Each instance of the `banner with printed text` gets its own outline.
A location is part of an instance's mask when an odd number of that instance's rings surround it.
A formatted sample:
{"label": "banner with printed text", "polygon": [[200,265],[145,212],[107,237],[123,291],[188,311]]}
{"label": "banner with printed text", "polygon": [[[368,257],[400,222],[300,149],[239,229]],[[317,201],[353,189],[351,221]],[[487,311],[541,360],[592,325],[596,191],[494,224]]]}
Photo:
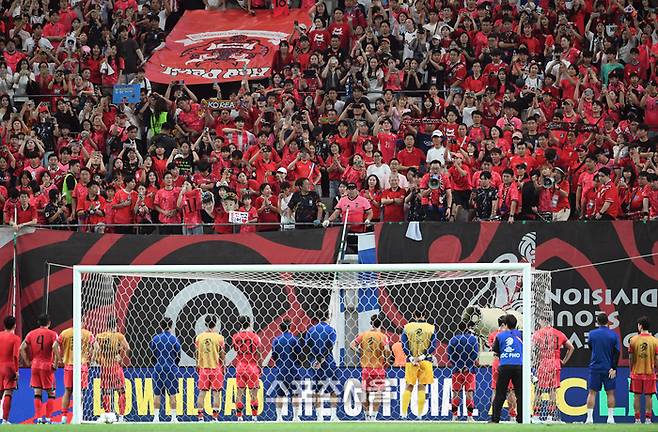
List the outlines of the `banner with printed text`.
{"label": "banner with printed text", "polygon": [[169,83],[175,81],[183,81],[187,84],[206,84],[210,83],[240,81],[246,73],[248,79],[262,79],[270,76],[272,63],[280,41],[286,39],[293,30],[294,22],[308,22],[308,15],[304,10],[296,9],[287,14],[274,15],[269,11],[258,11],[253,17],[241,10],[215,11],[194,10],[186,12],[166,39],[164,48],[154,53],[146,65],[146,75],[149,80],[160,83]]}
{"label": "banner with printed text", "polygon": [[[546,299],[552,306],[555,327],[563,331],[577,349],[569,365],[586,366],[589,360],[588,332],[595,328],[596,313],[604,312],[609,315],[612,329],[617,332],[625,348],[627,348],[630,337],[637,333],[636,319],[644,314],[654,321],[654,331],[657,324],[654,320],[658,309],[658,232],[658,224],[623,221],[601,222],[537,223],[421,224],[419,229],[421,240],[407,238],[407,224],[393,224],[378,226],[375,233],[378,263],[502,263],[531,262],[537,269],[552,271],[551,289]],[[490,285],[488,294],[493,306],[505,309],[514,304],[515,287],[512,278],[497,278]],[[460,316],[440,316],[442,325],[455,325]],[[464,292],[454,292],[453,301],[466,301]],[[629,362],[627,349],[623,349],[621,363],[625,365]],[[431,311],[433,298],[425,302]]]}
{"label": "banner with printed text", "polygon": [[[79,233],[68,231],[42,230],[21,234],[14,244],[10,227],[0,229],[0,317],[10,312],[11,301],[14,246],[16,250],[17,307],[16,312],[21,337],[36,326],[36,318],[47,308],[52,317],[54,329],[59,332],[71,325],[73,316],[72,303],[72,273],[69,266],[80,264],[99,265],[216,264],[290,264],[294,263],[323,264],[335,262],[340,234],[340,228],[219,235],[181,236],[151,236]],[[273,320],[279,317],[269,308],[256,308],[256,312]],[[151,287],[141,285],[134,291],[136,303]],[[317,303],[300,300],[310,309],[305,312],[311,316]],[[48,278],[45,265],[48,261],[65,267],[53,267]],[[263,328],[269,328],[270,321],[263,321]],[[234,320],[237,316],[230,316],[225,320]],[[281,314],[287,313],[282,304]],[[142,324],[156,324],[158,320]],[[233,313],[236,308],[226,308]]]}
{"label": "banner with printed text", "polygon": [[[151,368],[125,368],[126,408],[126,421],[150,422],[155,412],[153,378],[155,371]],[[563,368],[561,375],[561,384],[557,392],[557,405],[564,422],[581,422],[585,419],[587,391],[587,368]],[[363,397],[360,383],[361,371],[357,368],[340,368],[340,380],[336,383],[338,397],[337,414],[340,419],[348,421],[362,420],[364,413],[359,398]],[[433,383],[429,386],[423,420],[446,421],[450,419],[451,405],[451,377],[449,368],[436,368]],[[175,376],[178,382],[176,399],[177,411],[180,421],[196,421],[197,411],[196,402],[198,394],[196,383],[198,377],[195,368],[181,367]],[[401,420],[401,400],[405,385],[403,368],[390,368],[387,372],[387,388],[383,393],[380,420]],[[34,419],[32,393],[29,387],[31,369],[21,369],[19,377],[19,391],[14,394],[12,409],[9,419],[11,423],[32,423]],[[260,418],[275,419],[275,402],[282,383],[277,381],[277,372],[275,368],[263,368],[258,396],[259,405],[258,414]],[[618,373],[615,418],[618,423],[630,423],[634,421],[633,394],[628,393],[628,368],[621,368]],[[236,421],[235,410],[236,385],[234,368],[228,368],[220,401],[220,421]],[[476,388],[487,396],[478,398],[473,415],[476,420],[485,421],[489,418],[491,393],[489,368],[480,368],[476,374]],[[93,408],[84,420],[95,421],[102,412],[102,392],[97,368],[91,368],[90,373],[90,387],[84,392],[85,404]],[[290,390],[300,395],[302,420],[315,420],[313,387],[309,379],[304,377],[311,371],[302,371],[302,379]],[[607,414],[607,401],[605,392],[600,392],[594,413],[595,423],[604,422]],[[57,392],[56,409],[52,421],[59,422],[61,415],[59,409],[63,392],[63,369],[56,371]],[[283,408],[283,415],[286,420],[291,419],[291,408],[287,401]],[[207,393],[205,403],[205,414],[211,415],[212,407]],[[171,415],[168,401],[163,406],[161,417]],[[410,406],[413,419],[418,413],[415,401]],[[658,401],[654,395],[653,414],[658,416]],[[502,417],[507,420],[507,409]]]}

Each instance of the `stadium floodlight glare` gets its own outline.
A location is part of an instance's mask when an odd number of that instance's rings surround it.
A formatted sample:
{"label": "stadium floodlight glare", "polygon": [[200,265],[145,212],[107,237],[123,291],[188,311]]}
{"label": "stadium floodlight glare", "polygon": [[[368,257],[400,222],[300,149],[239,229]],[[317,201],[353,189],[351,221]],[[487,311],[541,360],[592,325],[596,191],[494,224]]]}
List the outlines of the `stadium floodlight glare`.
{"label": "stadium floodlight glare", "polygon": [[[109,356],[107,347],[95,346],[89,365],[89,391],[84,391],[81,381],[83,376],[81,330],[86,329],[97,335],[108,330],[108,322],[117,322],[119,332],[124,334],[130,346],[125,365],[127,377],[139,383],[143,395],[153,372],[149,341],[158,331],[160,321],[167,316],[174,321],[174,332],[183,346],[179,366],[190,378],[194,365],[194,337],[202,330],[204,318],[210,314],[218,316],[218,331],[226,338],[227,366],[235,356],[229,345],[237,316],[250,316],[255,332],[265,334],[264,345],[277,335],[278,325],[284,317],[291,318],[298,329],[305,330],[314,314],[327,315],[338,336],[334,351],[341,380],[346,383],[360,376],[351,368],[359,368],[358,357],[349,351],[349,344],[359,332],[367,330],[370,316],[377,314],[383,318],[385,331],[392,335],[408,321],[414,308],[421,305],[426,309],[428,322],[435,324],[439,342],[444,346],[455,333],[460,322],[469,322],[480,342],[480,364],[478,376],[489,377],[479,381],[475,394],[475,402],[479,412],[477,420],[487,420],[491,394],[491,354],[484,345],[500,314],[512,313],[519,318],[519,328],[523,330],[523,359],[533,359],[523,363],[523,423],[531,422],[532,372],[537,366],[531,344],[533,332],[538,328],[541,317],[552,317],[546,293],[550,290],[550,273],[534,271],[528,263],[427,264],[230,265],[73,266],[74,385],[73,392],[73,423],[94,422],[103,414],[98,398],[100,368],[95,356]],[[439,348],[435,359],[433,392],[449,382],[450,372],[444,349]],[[154,413],[144,414],[144,406],[126,416],[126,421],[148,422]],[[442,411],[434,405],[425,419],[440,420],[445,418]],[[227,408],[223,405],[220,420],[233,420]],[[274,401],[265,400],[267,414],[273,411]],[[309,401],[304,407],[307,417],[315,407]],[[178,416],[189,414],[191,410],[178,407]],[[345,384],[345,393],[354,390],[357,386]],[[135,397],[128,395],[128,404],[136,405]],[[259,414],[259,419],[275,420],[264,414]],[[264,346],[268,362],[270,346]],[[338,403],[349,400],[346,394]],[[180,387],[190,391],[184,382]]]}

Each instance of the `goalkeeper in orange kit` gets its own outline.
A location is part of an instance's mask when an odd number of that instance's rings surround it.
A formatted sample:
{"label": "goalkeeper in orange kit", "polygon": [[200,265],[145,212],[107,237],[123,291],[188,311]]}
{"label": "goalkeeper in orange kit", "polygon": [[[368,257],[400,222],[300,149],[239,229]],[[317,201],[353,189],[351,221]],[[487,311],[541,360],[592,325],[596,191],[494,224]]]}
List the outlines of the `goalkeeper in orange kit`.
{"label": "goalkeeper in orange kit", "polygon": [[381,330],[382,321],[380,317],[373,316],[371,320],[372,329],[358,335],[357,338],[349,345],[352,349],[360,353],[362,372],[362,387],[366,397],[362,401],[366,420],[370,421],[376,420],[379,410],[383,393],[387,386],[386,371],[385,367],[391,354],[387,337]]}

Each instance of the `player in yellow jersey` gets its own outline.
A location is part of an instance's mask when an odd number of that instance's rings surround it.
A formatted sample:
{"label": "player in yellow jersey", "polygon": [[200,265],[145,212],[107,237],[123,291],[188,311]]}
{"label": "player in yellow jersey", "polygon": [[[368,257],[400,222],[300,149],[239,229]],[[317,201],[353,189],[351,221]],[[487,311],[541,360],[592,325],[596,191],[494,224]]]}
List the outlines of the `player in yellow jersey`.
{"label": "player in yellow jersey", "polygon": [[437,342],[434,325],[427,323],[424,310],[420,306],[413,312],[413,321],[405,326],[401,337],[402,345],[408,361],[405,366],[405,375],[406,387],[402,397],[401,406],[401,414],[403,419],[407,418],[409,407],[414,386],[418,385],[417,399],[418,407],[418,418],[421,418],[424,410],[426,398],[426,385],[432,384],[434,378],[432,361]]}
{"label": "player in yellow jersey", "polygon": [[391,355],[387,336],[381,330],[382,320],[376,315],[371,318],[371,330],[361,333],[357,337],[350,345],[352,349],[360,353],[360,361],[362,369],[362,386],[365,396],[362,401],[365,417],[367,421],[376,420],[382,397],[382,392],[387,388],[386,372],[385,368]]}
{"label": "player in yellow jersey", "polygon": [[[62,399],[62,403],[61,407],[62,413],[61,424],[67,424],[73,385],[73,328],[69,327],[60,333],[60,344],[62,355],[62,361],[64,368],[64,382],[65,390]],[[88,388],[88,364],[94,341],[94,337],[92,333],[86,329],[82,329],[82,346],[81,385],[83,392]]]}
{"label": "player in yellow jersey", "polygon": [[196,349],[196,359],[199,377],[197,385],[199,389],[199,393],[197,401],[198,415],[198,421],[204,421],[204,402],[207,391],[211,391],[211,399],[213,410],[213,419],[218,420],[224,376],[225,340],[223,336],[217,333],[215,329],[217,320],[217,317],[213,315],[208,315],[205,319],[207,330],[197,336],[195,341]]}
{"label": "player in yellow jersey", "polygon": [[631,378],[630,391],[635,394],[634,401],[635,423],[641,423],[640,412],[641,395],[645,396],[646,403],[645,408],[645,424],[651,424],[652,406],[652,398],[656,391],[656,366],[658,363],[658,339],[651,335],[648,318],[643,316],[638,319],[637,323],[638,335],[633,336],[630,340],[629,347],[629,356],[631,371]]}
{"label": "player in yellow jersey", "polygon": [[130,350],[129,345],[124,335],[118,331],[117,326],[116,319],[112,317],[108,319],[108,331],[101,333],[96,336],[96,341],[94,349],[94,358],[100,367],[100,373],[103,409],[105,413],[112,413],[112,408],[111,399],[115,391],[118,393],[119,417],[118,415],[119,422],[123,422],[123,417],[126,411],[125,379],[123,368],[123,362]]}

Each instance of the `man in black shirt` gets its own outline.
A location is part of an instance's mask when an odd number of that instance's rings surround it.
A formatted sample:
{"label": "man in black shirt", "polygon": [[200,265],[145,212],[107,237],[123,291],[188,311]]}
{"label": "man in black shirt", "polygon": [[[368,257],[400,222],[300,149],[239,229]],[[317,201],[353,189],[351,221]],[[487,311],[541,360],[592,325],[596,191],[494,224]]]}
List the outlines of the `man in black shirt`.
{"label": "man in black shirt", "polygon": [[126,83],[130,82],[134,77],[139,67],[144,64],[144,57],[140,48],[134,39],[130,38],[128,30],[126,27],[119,27],[119,35],[118,54],[124,61],[124,68],[123,70]]}
{"label": "man in black shirt", "polygon": [[[66,217],[67,209],[65,203],[61,199],[61,195],[57,189],[51,189],[49,192],[49,202],[44,209],[44,216],[48,225],[66,225]],[[66,229],[63,227],[57,227],[54,229]]]}
{"label": "man in black shirt", "polygon": [[172,135],[172,125],[169,123],[164,123],[161,128],[161,132],[153,137],[152,141],[157,149],[158,145],[165,149],[165,157],[168,158],[177,146],[175,138]]}
{"label": "man in black shirt", "polygon": [[40,104],[38,107],[38,121],[32,127],[37,137],[43,142],[44,148],[47,151],[51,151],[55,148],[54,143],[55,130],[57,129],[57,124],[50,115],[48,106],[45,104]]}
{"label": "man in black shirt", "polygon": [[320,221],[322,216],[322,204],[319,195],[314,191],[310,190],[310,183],[308,179],[303,178],[296,181],[295,185],[299,190],[292,195],[286,211],[289,216],[294,214],[297,229],[303,229],[314,228],[308,223],[313,223],[316,227],[320,225]]}
{"label": "man in black shirt", "polygon": [[157,47],[164,43],[165,38],[165,34],[159,27],[159,16],[153,14],[148,17],[148,22],[149,28],[140,37],[142,46],[142,50],[145,56],[149,56]]}
{"label": "man in black shirt", "polygon": [[491,172],[487,171],[483,171],[480,176],[480,186],[472,192],[472,204],[475,209],[476,217],[480,220],[490,220],[496,216],[498,207],[498,194],[496,188],[492,187],[491,183],[492,177]]}
{"label": "man in black shirt", "polygon": [[[525,179],[521,180],[522,184],[521,188],[522,202],[522,209],[520,219],[525,220],[536,220],[538,217],[539,193],[535,186],[535,182],[539,177],[539,170],[532,170],[530,174],[530,182]],[[518,165],[517,167],[517,173],[518,171]]]}

